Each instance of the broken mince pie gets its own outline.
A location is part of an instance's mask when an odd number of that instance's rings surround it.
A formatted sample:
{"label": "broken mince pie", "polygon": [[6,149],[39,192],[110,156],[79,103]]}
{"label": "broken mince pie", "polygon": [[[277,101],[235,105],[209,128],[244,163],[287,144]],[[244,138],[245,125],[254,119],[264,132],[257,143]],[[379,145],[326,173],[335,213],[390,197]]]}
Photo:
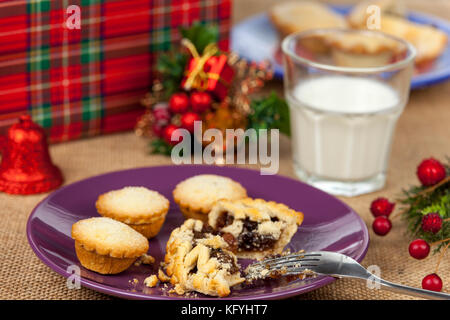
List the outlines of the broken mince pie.
{"label": "broken mince pie", "polygon": [[246,280],[240,276],[240,269],[235,255],[227,249],[229,245],[221,236],[214,233],[213,229],[208,226],[199,220],[188,219],[179,227],[172,232],[166,246],[166,251],[165,262],[167,275],[171,278],[170,281],[175,287],[175,292],[179,294],[183,294],[190,291],[196,291],[208,295],[223,297],[229,295],[231,287]]}
{"label": "broken mince pie", "polygon": [[209,223],[216,233],[220,234],[224,240],[228,243],[229,249],[235,253],[239,258],[262,259],[267,255],[276,254],[280,254],[296,232],[298,227],[303,222],[303,214],[293,210],[282,204],[270,201],[265,201],[261,199],[252,199],[249,198],[240,200],[221,200],[216,203],[209,214]]}

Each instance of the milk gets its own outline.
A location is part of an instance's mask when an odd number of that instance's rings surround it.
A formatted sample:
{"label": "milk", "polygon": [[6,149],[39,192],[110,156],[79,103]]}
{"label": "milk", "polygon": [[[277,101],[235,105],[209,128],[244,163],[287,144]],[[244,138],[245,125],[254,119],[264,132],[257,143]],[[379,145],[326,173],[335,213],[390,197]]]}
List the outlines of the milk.
{"label": "milk", "polygon": [[303,176],[335,181],[357,182],[375,178],[384,173],[388,159],[392,137],[396,122],[405,104],[394,90],[386,84],[372,79],[346,76],[323,76],[305,80],[286,92],[291,112],[291,123],[293,155],[296,168]]}

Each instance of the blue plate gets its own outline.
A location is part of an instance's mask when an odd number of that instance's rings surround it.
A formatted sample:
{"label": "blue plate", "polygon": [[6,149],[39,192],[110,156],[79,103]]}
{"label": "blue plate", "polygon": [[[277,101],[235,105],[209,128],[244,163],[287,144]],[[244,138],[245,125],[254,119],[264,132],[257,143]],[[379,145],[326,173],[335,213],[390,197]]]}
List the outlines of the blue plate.
{"label": "blue plate", "polygon": [[[231,34],[231,49],[242,57],[248,60],[257,62],[265,60],[271,61],[274,67],[275,77],[282,78],[283,74],[283,69],[281,65],[275,61],[274,56],[279,47],[279,36],[266,14],[260,14],[250,18],[233,27]],[[450,78],[450,45],[448,45],[442,55],[436,60],[431,68],[425,72],[413,76],[411,86],[412,89],[426,86],[442,82]],[[432,25],[443,31],[450,37],[450,22],[428,15],[413,12],[408,15],[408,20],[418,23]],[[347,14],[352,7],[342,6],[337,7],[333,6],[332,9],[341,14]]]}

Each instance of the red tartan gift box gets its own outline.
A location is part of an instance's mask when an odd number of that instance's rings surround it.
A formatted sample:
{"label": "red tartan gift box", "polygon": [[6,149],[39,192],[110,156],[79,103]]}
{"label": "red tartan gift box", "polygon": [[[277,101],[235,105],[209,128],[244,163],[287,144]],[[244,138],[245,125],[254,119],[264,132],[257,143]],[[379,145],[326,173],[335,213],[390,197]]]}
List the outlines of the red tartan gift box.
{"label": "red tartan gift box", "polygon": [[[195,20],[218,25],[220,33],[219,48],[228,49],[228,35],[230,27],[231,0],[81,0],[75,1],[51,0],[13,0],[0,2],[0,133],[16,121],[19,115],[29,113],[35,121],[48,130],[51,142],[61,141],[133,128],[143,110],[139,102],[151,86],[152,75],[158,54],[169,49],[172,43],[180,41],[179,26],[190,26]],[[69,18],[74,19],[73,11],[66,12],[68,5],[77,5],[80,9],[81,29],[70,29],[66,23]]]}

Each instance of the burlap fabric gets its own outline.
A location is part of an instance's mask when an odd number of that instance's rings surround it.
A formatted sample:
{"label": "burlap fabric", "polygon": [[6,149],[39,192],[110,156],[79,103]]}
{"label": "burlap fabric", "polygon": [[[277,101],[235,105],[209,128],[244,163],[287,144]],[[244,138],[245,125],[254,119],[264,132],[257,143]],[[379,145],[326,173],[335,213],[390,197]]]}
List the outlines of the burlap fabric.
{"label": "burlap fabric", "polygon": [[[340,198],[358,212],[370,228],[373,219],[368,209],[371,201],[378,196],[386,196],[392,199],[398,195],[402,187],[418,183],[415,174],[416,166],[422,159],[431,155],[440,159],[450,154],[450,82],[428,88],[414,91],[409,103],[399,121],[394,141],[389,167],[387,185],[382,191],[368,195],[351,198]],[[85,288],[69,290],[66,286],[65,279],[44,265],[34,254],[28,244],[26,237],[26,223],[31,210],[47,195],[15,196],[0,194],[0,299],[112,299],[110,297]],[[147,142],[137,137],[132,133],[122,133],[55,145],[50,150],[55,163],[59,165],[64,174],[66,184],[95,175],[112,171],[137,167],[170,164],[170,158],[147,154]],[[367,255],[363,262],[363,266],[376,265],[380,267],[382,277],[388,280],[412,286],[420,287],[422,278],[427,274],[433,272],[438,256],[431,256],[423,261],[414,260],[408,253],[409,238],[405,234],[405,225],[399,220],[395,220],[393,229],[386,237],[378,237],[370,230],[371,241]],[[327,286],[309,293],[298,296],[292,299],[410,299],[410,297],[379,290],[371,290],[357,280],[341,279]],[[280,174],[293,177],[290,143],[288,138],[282,136],[280,148]],[[236,19],[241,19],[243,10],[248,15],[262,10],[270,1],[248,1],[255,4],[250,13],[249,5],[243,6],[248,0],[236,0],[235,7]],[[430,11],[445,17],[450,18],[450,4],[440,0],[425,1],[433,6]],[[450,291],[450,254],[441,263],[439,273],[444,282],[444,291]],[[272,83],[267,90],[275,89],[281,93],[281,83]]]}

